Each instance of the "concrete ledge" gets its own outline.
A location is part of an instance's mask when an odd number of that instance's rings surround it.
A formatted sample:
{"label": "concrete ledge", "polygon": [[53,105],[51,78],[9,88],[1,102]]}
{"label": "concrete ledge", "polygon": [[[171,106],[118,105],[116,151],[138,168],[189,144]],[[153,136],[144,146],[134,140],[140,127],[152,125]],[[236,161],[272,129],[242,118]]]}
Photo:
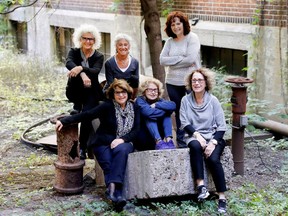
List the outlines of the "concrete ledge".
{"label": "concrete ledge", "polygon": [[[178,196],[190,194],[195,194],[194,182],[191,169],[190,163],[189,148],[184,149],[164,150],[159,150],[136,152],[129,154],[127,165],[125,180],[125,194],[127,199],[131,199],[135,198],[140,199],[156,198],[172,196]],[[234,170],[234,166],[230,148],[227,146],[224,150],[221,160],[225,172],[226,182],[229,182],[232,177],[232,174]],[[205,174],[204,179],[205,183],[211,191],[215,190],[211,175],[210,175],[208,171],[208,175],[205,167]]]}

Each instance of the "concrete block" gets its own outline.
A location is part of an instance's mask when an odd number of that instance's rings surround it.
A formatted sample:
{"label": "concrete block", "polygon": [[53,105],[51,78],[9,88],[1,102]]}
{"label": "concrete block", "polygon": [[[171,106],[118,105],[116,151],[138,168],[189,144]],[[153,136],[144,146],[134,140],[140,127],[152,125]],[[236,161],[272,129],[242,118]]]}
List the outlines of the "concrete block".
{"label": "concrete block", "polygon": [[[174,196],[178,196],[190,194],[195,194],[195,186],[190,163],[189,148],[184,149],[162,150],[156,150],[136,152],[129,154],[127,165],[125,180],[124,191],[127,199],[131,199],[135,198],[140,199],[156,198]],[[229,147],[226,147],[222,156],[221,159],[226,177],[226,181],[231,179],[234,168],[231,151],[230,151]],[[205,171],[204,180],[206,185],[208,185],[209,190],[215,190],[211,175],[207,172],[205,166]]]}

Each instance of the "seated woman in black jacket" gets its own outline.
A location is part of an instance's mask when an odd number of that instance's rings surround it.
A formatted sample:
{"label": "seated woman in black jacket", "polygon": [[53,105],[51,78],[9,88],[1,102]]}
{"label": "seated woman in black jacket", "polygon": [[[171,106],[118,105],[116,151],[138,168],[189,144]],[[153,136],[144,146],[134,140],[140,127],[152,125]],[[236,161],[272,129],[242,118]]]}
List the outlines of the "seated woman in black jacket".
{"label": "seated woman in black jacket", "polygon": [[119,80],[115,79],[106,92],[108,100],[92,109],[81,113],[66,117],[61,119],[56,122],[56,130],[60,130],[64,126],[70,124],[89,120],[90,121],[97,118],[100,120],[100,124],[91,142],[95,156],[104,172],[106,187],[107,185],[107,197],[113,202],[122,207],[126,204],[126,200],[122,197],[122,190],[128,155],[130,153],[134,151],[133,142],[139,130],[140,120],[140,112],[136,109],[134,105],[130,100],[133,90],[125,80]]}

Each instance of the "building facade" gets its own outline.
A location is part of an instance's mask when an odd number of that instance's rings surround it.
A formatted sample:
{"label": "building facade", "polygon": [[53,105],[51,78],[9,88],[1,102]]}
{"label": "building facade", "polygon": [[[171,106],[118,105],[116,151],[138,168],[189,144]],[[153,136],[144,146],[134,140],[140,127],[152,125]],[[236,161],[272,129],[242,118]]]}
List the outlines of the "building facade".
{"label": "building facade", "polygon": [[[248,0],[175,0],[167,1],[157,0],[159,12],[164,11],[168,8],[185,12],[190,19],[199,18],[199,22],[191,29],[199,36],[202,47],[202,54],[203,64],[209,67],[217,66],[225,66],[229,74],[245,76],[253,78],[256,85],[253,95],[259,99],[272,101],[271,107],[276,104],[284,104],[288,114],[288,53],[288,29],[288,12],[287,0],[272,0],[268,1]],[[64,61],[68,50],[72,45],[71,38],[72,30],[85,22],[97,26],[101,33],[103,43],[100,50],[108,57],[115,53],[113,41],[114,36],[120,32],[126,33],[132,36],[133,40],[132,49],[132,55],[139,59],[141,66],[141,74],[151,75],[150,59],[148,47],[144,30],[144,21],[141,15],[141,5],[140,0],[124,0],[117,3],[112,0],[53,0],[49,1],[39,0],[36,4],[30,7],[19,8],[9,15],[12,31],[17,37],[18,45],[29,54],[35,55],[47,59]],[[162,31],[165,24],[165,18],[161,17]],[[165,41],[167,37],[163,30],[162,37]]]}

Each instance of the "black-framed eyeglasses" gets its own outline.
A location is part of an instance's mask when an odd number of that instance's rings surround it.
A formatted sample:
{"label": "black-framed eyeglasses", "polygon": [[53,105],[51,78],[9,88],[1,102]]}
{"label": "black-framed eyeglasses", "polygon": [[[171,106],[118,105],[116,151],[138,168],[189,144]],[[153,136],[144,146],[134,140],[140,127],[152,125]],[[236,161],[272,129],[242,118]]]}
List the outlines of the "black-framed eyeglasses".
{"label": "black-framed eyeglasses", "polygon": [[197,83],[197,81],[200,85],[201,84],[206,80],[204,79],[193,79],[191,80],[193,84]]}
{"label": "black-framed eyeglasses", "polygon": [[95,41],[95,38],[90,38],[81,36],[81,39],[89,42],[89,41],[93,41],[91,42]]}

